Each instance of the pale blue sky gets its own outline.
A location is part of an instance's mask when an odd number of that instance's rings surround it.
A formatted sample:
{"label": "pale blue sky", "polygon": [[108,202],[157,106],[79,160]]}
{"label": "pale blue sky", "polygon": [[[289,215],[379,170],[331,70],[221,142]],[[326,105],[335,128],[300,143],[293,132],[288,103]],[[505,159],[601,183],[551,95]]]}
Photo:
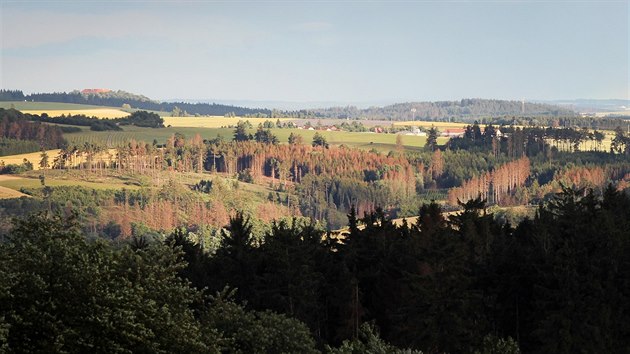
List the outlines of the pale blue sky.
{"label": "pale blue sky", "polygon": [[79,88],[100,87],[125,90],[160,99],[170,98],[360,102],[443,100],[470,97],[512,99],[628,98],[629,58],[628,1],[342,1],[274,2],[180,1],[0,1],[1,45],[0,87],[32,92],[65,91]]}

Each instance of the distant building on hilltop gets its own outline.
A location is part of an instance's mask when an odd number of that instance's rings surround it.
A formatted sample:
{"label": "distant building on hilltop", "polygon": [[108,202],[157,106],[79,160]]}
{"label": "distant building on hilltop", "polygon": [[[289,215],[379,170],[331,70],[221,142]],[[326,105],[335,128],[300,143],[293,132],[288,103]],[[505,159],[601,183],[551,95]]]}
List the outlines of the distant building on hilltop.
{"label": "distant building on hilltop", "polygon": [[81,90],[81,93],[85,95],[90,94],[106,93],[112,91],[109,89],[98,88],[95,88],[91,89],[85,89]]}

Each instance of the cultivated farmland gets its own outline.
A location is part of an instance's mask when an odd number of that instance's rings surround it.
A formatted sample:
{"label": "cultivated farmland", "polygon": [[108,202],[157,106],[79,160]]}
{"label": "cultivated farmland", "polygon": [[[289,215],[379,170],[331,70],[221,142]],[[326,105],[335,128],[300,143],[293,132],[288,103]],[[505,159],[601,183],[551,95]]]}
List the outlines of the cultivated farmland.
{"label": "cultivated farmland", "polygon": [[[279,119],[277,118],[251,118],[233,117],[233,118],[218,116],[204,116],[202,117],[163,117],[165,126],[180,127],[209,128],[217,128],[235,126],[241,120],[246,120],[250,122],[252,126],[256,127],[266,121],[270,121],[274,123]],[[289,118],[280,118],[280,122],[287,122],[293,120]]]}
{"label": "cultivated farmland", "polygon": [[48,109],[40,110],[22,110],[23,113],[29,114],[40,115],[44,113],[51,117],[57,117],[63,115],[84,115],[90,117],[94,117],[106,119],[126,117],[131,114],[122,110],[106,108],[100,108],[98,109],[62,110],[52,110]]}
{"label": "cultivated farmland", "polygon": [[[79,145],[86,142],[113,147],[128,143],[132,139],[151,143],[155,139],[158,143],[163,144],[175,133],[182,134],[191,139],[196,133],[205,139],[213,139],[220,135],[227,140],[231,140],[234,128],[208,128],[172,127],[159,129],[143,128],[129,126],[123,131],[115,131],[95,132],[87,130],[76,133],[64,134],[70,143]],[[331,144],[352,146],[367,149],[375,149],[381,151],[388,151],[395,148],[396,140],[396,134],[381,134],[362,132],[318,131]],[[274,128],[270,130],[277,136],[281,143],[286,143],[290,134],[294,133],[302,136],[305,143],[310,143],[316,131],[300,129],[280,129]],[[426,142],[426,137],[412,136],[403,136],[403,146],[410,148],[422,148]],[[442,137],[438,139],[438,144],[444,144],[448,139]],[[253,134],[255,129],[248,131]]]}
{"label": "cultivated farmland", "polygon": [[[39,169],[39,163],[41,159],[41,152],[35,152],[29,153],[15,155],[3,156],[0,157],[0,161],[7,165],[11,164],[15,164],[19,165],[22,164],[25,159],[32,163],[35,170]],[[49,163],[52,163],[53,158],[58,155],[60,149],[55,149],[51,150],[46,150],[49,157]]]}

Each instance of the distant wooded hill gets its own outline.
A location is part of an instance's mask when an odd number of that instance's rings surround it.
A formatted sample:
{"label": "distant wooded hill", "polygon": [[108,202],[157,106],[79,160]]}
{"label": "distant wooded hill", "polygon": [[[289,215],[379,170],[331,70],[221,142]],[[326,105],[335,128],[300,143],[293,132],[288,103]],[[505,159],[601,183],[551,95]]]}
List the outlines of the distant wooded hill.
{"label": "distant wooded hill", "polygon": [[566,117],[577,116],[577,113],[570,109],[550,104],[487,99],[464,99],[457,101],[417,102],[400,103],[381,107],[373,107],[362,109],[352,106],[289,111],[272,110],[263,108],[250,108],[212,103],[162,102],[156,101],[144,96],[122,91],[93,90],[84,92],[78,91],[55,93],[37,93],[25,95],[20,90],[0,90],[0,101],[17,101],[56,102],[118,107],[128,104],[133,108],[147,110],[178,113],[175,115],[224,115],[274,117],[327,118],[386,120],[440,120],[444,121],[453,119],[471,121],[479,119],[512,116],[545,117]]}
{"label": "distant wooded hill", "polygon": [[117,91],[103,91],[101,92],[91,91],[84,93],[77,90],[71,92],[39,93],[35,93],[28,95],[24,95],[22,91],[16,90],[0,90],[0,101],[16,101],[55,102],[93,105],[100,106],[121,107],[127,104],[133,108],[145,110],[168,112],[178,111],[182,114],[185,112],[190,115],[216,115],[221,116],[233,114],[237,116],[256,115],[262,115],[269,116],[272,112],[267,109],[254,109],[242,107],[218,104],[198,103],[174,102],[159,102],[142,95],[135,94],[119,90]]}
{"label": "distant wooded hill", "polygon": [[335,118],[362,118],[382,120],[446,120],[456,118],[466,120],[471,120],[479,118],[514,116],[577,116],[576,112],[559,106],[549,104],[514,101],[486,99],[464,99],[457,101],[417,102],[402,103],[379,107],[373,107],[362,109],[353,106],[343,107],[336,107],[312,110],[317,116]]}

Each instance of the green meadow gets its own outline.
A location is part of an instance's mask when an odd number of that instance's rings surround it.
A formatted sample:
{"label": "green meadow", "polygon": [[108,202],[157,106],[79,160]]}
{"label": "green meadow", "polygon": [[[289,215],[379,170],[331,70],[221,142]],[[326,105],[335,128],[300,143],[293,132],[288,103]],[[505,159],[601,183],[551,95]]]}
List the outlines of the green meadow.
{"label": "green meadow", "polygon": [[[221,136],[227,140],[232,140],[234,128],[170,127],[157,129],[126,126],[123,131],[112,131],[96,132],[83,128],[81,132],[65,134],[69,142],[75,144],[81,144],[88,142],[112,147],[116,147],[127,143],[132,139],[151,143],[155,140],[160,144],[165,143],[173,134],[178,133],[190,138],[198,134],[205,139],[211,139]],[[339,145],[344,144],[350,146],[368,149],[374,148],[380,151],[386,151],[394,149],[396,145],[396,134],[382,134],[363,132],[319,131],[327,140],[330,144]],[[303,136],[304,143],[310,143],[316,131],[301,129],[286,129],[272,128],[272,132],[277,136],[281,143],[286,143],[291,132]],[[404,146],[408,148],[422,148],[426,142],[426,137],[412,136],[403,136],[402,141]],[[448,138],[439,138],[437,143],[444,144]],[[251,134],[255,134],[255,129],[249,129]]]}

